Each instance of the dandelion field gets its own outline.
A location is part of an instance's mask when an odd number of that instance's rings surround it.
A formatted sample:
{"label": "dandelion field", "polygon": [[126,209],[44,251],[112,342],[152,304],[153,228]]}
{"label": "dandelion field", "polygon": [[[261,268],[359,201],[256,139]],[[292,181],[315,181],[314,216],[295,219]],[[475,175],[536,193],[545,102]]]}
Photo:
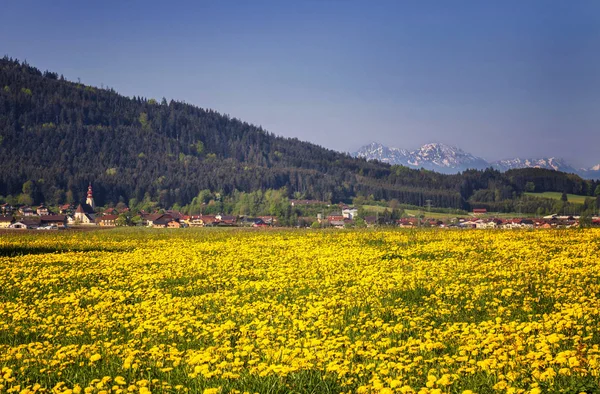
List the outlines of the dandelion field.
{"label": "dandelion field", "polygon": [[344,392],[381,393],[600,393],[600,230],[502,231],[411,231],[392,230],[308,231],[183,230],[124,230],[81,232],[0,234],[0,392],[13,393],[231,393],[337,393]]}

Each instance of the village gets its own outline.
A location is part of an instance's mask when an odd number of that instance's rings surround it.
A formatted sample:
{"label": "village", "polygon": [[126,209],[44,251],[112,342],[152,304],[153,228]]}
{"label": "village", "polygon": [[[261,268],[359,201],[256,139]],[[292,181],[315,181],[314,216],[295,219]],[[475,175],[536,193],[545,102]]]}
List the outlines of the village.
{"label": "village", "polygon": [[[65,204],[58,207],[58,212],[52,212],[43,204],[36,207],[24,206],[14,207],[7,203],[1,205],[0,229],[25,230],[62,230],[70,228],[108,228],[133,225],[143,227],[169,229],[203,227],[249,227],[258,228],[283,227],[276,216],[255,216],[217,214],[213,215],[187,215],[175,210],[168,210],[150,213],[142,211],[134,213],[140,220],[134,223],[124,221],[123,217],[132,214],[127,207],[111,208],[98,212],[94,201],[92,185],[89,184],[85,202],[77,205]],[[338,229],[358,227],[393,226],[401,228],[435,228],[482,229],[533,229],[568,228],[581,227],[584,221],[580,216],[552,214],[541,218],[505,218],[495,217],[484,209],[473,209],[469,217],[428,218],[427,215],[389,219],[381,215],[367,215],[359,216],[359,210],[355,207],[341,203],[332,206],[333,211],[327,214],[319,213],[316,217],[300,216],[293,227],[304,228],[334,228]],[[315,200],[290,200],[291,207],[323,203]],[[600,217],[590,217],[587,226],[600,226]]]}

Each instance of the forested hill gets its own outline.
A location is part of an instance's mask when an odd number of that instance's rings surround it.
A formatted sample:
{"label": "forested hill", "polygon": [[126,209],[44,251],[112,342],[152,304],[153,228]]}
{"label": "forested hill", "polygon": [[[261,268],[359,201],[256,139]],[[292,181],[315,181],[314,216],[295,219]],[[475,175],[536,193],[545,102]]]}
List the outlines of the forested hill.
{"label": "forested hill", "polygon": [[54,72],[43,72],[27,64],[6,57],[0,60],[0,197],[21,195],[25,183],[34,202],[60,203],[67,199],[82,200],[89,181],[93,182],[95,199],[101,205],[111,202],[151,199],[164,207],[187,204],[203,189],[229,194],[235,190],[248,191],[285,188],[290,197],[295,191],[308,198],[330,201],[347,201],[356,196],[371,196],[377,199],[397,199],[406,203],[421,205],[429,198],[438,207],[467,208],[475,193],[487,190],[500,200],[513,198],[524,190],[526,182],[534,181],[537,191],[586,192],[597,185],[575,176],[549,171],[516,170],[503,174],[492,170],[467,172],[457,175],[445,175],[359,159],[295,139],[278,137],[260,128],[219,113],[180,102],[121,96],[112,89],[102,89],[68,81]]}

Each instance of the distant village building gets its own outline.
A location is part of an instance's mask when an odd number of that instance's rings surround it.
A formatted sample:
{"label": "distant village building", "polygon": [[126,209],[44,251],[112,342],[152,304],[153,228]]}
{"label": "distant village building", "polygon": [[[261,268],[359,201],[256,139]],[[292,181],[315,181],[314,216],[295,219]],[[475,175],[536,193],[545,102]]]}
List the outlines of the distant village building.
{"label": "distant village building", "polygon": [[2,215],[8,215],[12,213],[14,208],[9,204],[7,203],[5,203],[0,206],[1,207]]}
{"label": "distant village building", "polygon": [[13,217],[9,216],[0,216],[0,228],[9,228],[9,227],[13,222]]}
{"label": "distant village building", "polygon": [[92,187],[91,182],[88,187],[87,197],[86,200],[86,204],[90,206],[92,210],[95,210],[95,204],[93,196]]}
{"label": "distant village building", "polygon": [[61,214],[65,214],[69,213],[73,210],[74,206],[73,208],[72,204],[64,204],[59,207],[59,213]]}
{"label": "distant village building", "polygon": [[163,215],[158,218],[154,220],[152,220],[152,225],[150,225],[154,228],[166,228],[170,222],[174,220],[173,218],[168,215]]}
{"label": "distant village building", "polygon": [[341,229],[344,228],[345,224],[344,220],[330,220],[329,223],[332,227]]}
{"label": "distant village building", "polygon": [[48,210],[44,205],[45,204],[41,204],[37,209],[36,211],[39,216],[49,215],[49,211]]}
{"label": "distant village building", "polygon": [[327,220],[329,222],[338,221],[342,221],[343,223],[344,217],[342,214],[335,212],[337,213],[332,213],[328,215]]}
{"label": "distant village building", "polygon": [[358,209],[354,208],[345,207],[342,211],[342,214],[344,218],[350,219],[354,219],[357,217],[358,213]]}
{"label": "distant village building", "polygon": [[21,216],[34,216],[34,211],[28,206],[23,206],[19,208],[19,212]]}
{"label": "distant village building", "polygon": [[258,216],[258,218],[262,220],[265,224],[270,225],[272,225],[276,223],[277,222],[277,218],[273,216]]}
{"label": "distant village building", "polygon": [[13,223],[9,226],[9,228],[16,229],[33,229],[38,228],[41,224],[41,220],[38,218],[26,218],[19,221],[17,221]]}
{"label": "distant village building", "polygon": [[175,219],[172,219],[167,222],[167,228],[179,228],[183,227],[180,221],[179,221]]}
{"label": "distant village building", "polygon": [[96,217],[96,222],[102,227],[113,227],[117,225],[117,220],[119,217],[118,215],[114,215],[108,214],[110,215],[104,215],[97,218]]}
{"label": "distant village building", "polygon": [[170,215],[166,214],[157,213],[155,214],[146,214],[142,215],[142,224],[149,227],[164,227],[169,220],[174,219]]}
{"label": "distant village building", "polygon": [[217,220],[218,220],[220,224],[232,225],[236,224],[237,220],[237,218],[236,216],[228,215],[223,215],[219,214],[215,216]]}
{"label": "distant village building", "polygon": [[66,227],[67,221],[67,217],[64,215],[46,215],[40,217],[41,225],[46,226],[54,226],[58,228],[62,228]]}
{"label": "distant village building", "polygon": [[218,220],[215,215],[200,215],[200,219],[196,219],[196,222],[200,224],[200,226],[211,226],[218,222]]}
{"label": "distant village building", "polygon": [[74,214],[74,221],[82,224],[91,225],[95,224],[95,204],[93,196],[92,187],[91,182],[88,187],[87,197],[85,204],[79,204]]}
{"label": "distant village building", "polygon": [[214,215],[191,215],[185,219],[184,220],[185,223],[190,227],[203,227],[209,225],[209,226],[218,221]]}
{"label": "distant village building", "polygon": [[24,230],[28,229],[27,224],[22,221],[18,221],[9,225],[9,228],[13,229]]}

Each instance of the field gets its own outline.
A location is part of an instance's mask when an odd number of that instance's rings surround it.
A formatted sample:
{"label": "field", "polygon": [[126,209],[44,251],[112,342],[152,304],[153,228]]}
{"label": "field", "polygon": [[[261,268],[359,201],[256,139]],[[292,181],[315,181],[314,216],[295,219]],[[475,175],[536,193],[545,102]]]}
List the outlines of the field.
{"label": "field", "polygon": [[[561,200],[562,193],[558,192],[545,192],[541,193],[525,193],[526,195],[534,197],[544,198],[548,198],[557,200]],[[584,196],[571,194],[567,194],[568,202],[580,204],[584,204],[587,197],[588,198],[594,198],[589,196]]]}
{"label": "field", "polygon": [[275,231],[185,229],[181,230],[123,230],[87,232],[1,234],[0,243],[0,392],[13,393],[274,393],[395,393],[598,393],[600,385],[600,230],[504,231],[399,230]]}
{"label": "field", "polygon": [[[411,216],[417,216],[422,213],[426,218],[438,219],[443,220],[447,220],[455,218],[467,218],[472,216],[462,214],[450,213],[432,212],[428,212],[425,208],[420,211],[416,209],[405,209],[404,211],[406,215]],[[379,213],[383,213],[386,209],[391,212],[392,209],[380,206],[372,205],[366,205],[362,207],[371,214]]]}
{"label": "field", "polygon": [[[425,218],[430,219],[449,220],[457,218],[472,218],[476,215],[471,214],[467,215],[463,214],[436,212],[428,212],[425,208],[419,211],[415,209],[404,209],[405,215],[412,216],[424,215]],[[480,214],[475,216],[478,218],[513,218],[531,216],[529,215],[516,213],[509,213],[489,212],[486,214]],[[371,214],[380,213],[383,213],[387,208],[389,212],[392,209],[384,207],[371,205],[369,206],[363,206],[363,208]]]}

